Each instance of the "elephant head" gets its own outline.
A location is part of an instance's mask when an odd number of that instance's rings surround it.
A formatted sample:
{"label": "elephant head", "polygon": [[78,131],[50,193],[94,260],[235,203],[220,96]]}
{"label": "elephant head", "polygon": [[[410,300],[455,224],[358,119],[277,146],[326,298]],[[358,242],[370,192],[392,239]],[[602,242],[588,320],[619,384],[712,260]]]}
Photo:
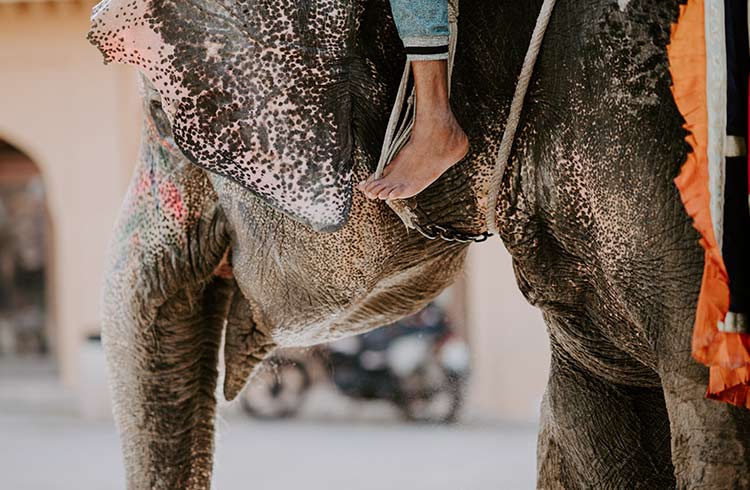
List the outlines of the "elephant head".
{"label": "elephant head", "polygon": [[[404,59],[387,2],[334,0],[316,1],[280,0],[229,1],[153,0],[138,2],[107,0],[95,8],[89,39],[103,52],[105,60],[135,65],[143,74],[149,119],[159,141],[169,141],[176,158],[185,158],[205,169],[232,230],[232,260],[235,277],[247,300],[245,319],[252,318],[253,331],[264,331],[275,345],[308,344],[373,328],[416,310],[445,288],[462,265],[466,244],[427,239],[407,229],[384,204],[367,202],[351,185],[373,171]],[[490,164],[491,142],[478,140],[473,153],[417,198],[406,203],[415,225],[437,224],[464,234],[483,232],[483,192]],[[234,398],[252,369],[246,354],[254,348],[240,341],[251,322],[246,321],[238,326],[231,322],[227,334],[227,397]],[[457,96],[459,117],[469,119],[471,93]],[[462,93],[460,79],[455,92]]]}
{"label": "elephant head", "polygon": [[[89,39],[103,52],[105,60],[136,65],[157,91],[179,150],[194,163],[230,179],[284,214],[317,230],[330,232],[339,229],[348,220],[352,198],[352,176],[357,158],[353,153],[355,146],[364,152],[364,165],[370,168],[382,137],[384,122],[394,95],[395,83],[403,58],[386,2],[336,0],[316,1],[277,0],[192,2],[155,0],[135,2],[107,0],[95,7]],[[445,222],[445,209],[472,201],[476,183],[461,178],[478,172],[460,166],[421,198],[421,206],[434,220]],[[467,223],[465,211],[453,221],[476,229],[477,223]]]}

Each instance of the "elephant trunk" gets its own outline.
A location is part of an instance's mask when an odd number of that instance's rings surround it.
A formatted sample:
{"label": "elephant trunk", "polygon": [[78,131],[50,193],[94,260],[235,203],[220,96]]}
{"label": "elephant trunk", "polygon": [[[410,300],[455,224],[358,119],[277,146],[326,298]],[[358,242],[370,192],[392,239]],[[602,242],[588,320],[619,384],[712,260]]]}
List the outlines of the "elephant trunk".
{"label": "elephant trunk", "polygon": [[121,437],[129,490],[209,489],[211,479],[218,357],[221,334],[234,288],[233,280],[214,276],[214,271],[229,246],[230,236],[215,194],[202,170],[188,163],[178,152],[168,151],[168,135],[160,133],[153,112],[158,105],[147,99],[146,107],[152,109],[152,118],[147,118],[140,160],[116,227],[103,294],[102,336],[113,399],[115,420]]}
{"label": "elephant trunk", "polygon": [[121,434],[127,472],[128,489],[206,489],[210,487],[213,447],[213,430],[216,402],[214,394],[216,388],[218,353],[222,327],[232,289],[230,282],[220,278],[208,284],[185,288],[138,322],[138,329],[129,323],[113,321],[105,324],[103,334],[113,391],[116,421]]}

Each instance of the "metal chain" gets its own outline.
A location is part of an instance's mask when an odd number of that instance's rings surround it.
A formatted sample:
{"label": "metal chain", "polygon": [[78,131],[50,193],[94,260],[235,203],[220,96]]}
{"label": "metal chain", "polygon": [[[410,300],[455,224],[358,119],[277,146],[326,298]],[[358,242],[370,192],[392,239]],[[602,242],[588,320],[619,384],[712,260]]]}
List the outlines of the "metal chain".
{"label": "metal chain", "polygon": [[487,241],[494,234],[487,232],[483,232],[480,234],[469,234],[435,224],[421,225],[417,223],[412,223],[413,228],[426,238],[430,240],[442,239],[443,241],[462,243],[481,243]]}

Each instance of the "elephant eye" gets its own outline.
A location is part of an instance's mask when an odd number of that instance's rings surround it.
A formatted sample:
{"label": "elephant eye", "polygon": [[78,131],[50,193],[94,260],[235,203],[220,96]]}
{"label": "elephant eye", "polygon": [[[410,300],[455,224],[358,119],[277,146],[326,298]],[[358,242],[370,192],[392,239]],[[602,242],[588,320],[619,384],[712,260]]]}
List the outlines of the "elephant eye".
{"label": "elephant eye", "polygon": [[159,99],[153,99],[149,101],[148,114],[150,120],[157,132],[162,138],[172,140],[173,137],[170,123]]}

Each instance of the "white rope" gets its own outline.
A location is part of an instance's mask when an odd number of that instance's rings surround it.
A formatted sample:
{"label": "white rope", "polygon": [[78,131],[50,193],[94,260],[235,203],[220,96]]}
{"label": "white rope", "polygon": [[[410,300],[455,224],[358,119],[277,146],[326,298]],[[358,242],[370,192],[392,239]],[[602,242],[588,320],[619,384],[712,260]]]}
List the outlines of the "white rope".
{"label": "white rope", "polygon": [[[394,140],[401,140],[396,136],[396,132],[403,107],[410,74],[410,62],[407,60],[397,93],[396,98],[387,127],[385,136],[378,165],[374,175],[375,179],[381,179],[385,166],[390,162],[395,154],[396,154]],[[406,122],[409,120],[408,116],[402,125],[400,132],[404,132],[412,126]],[[413,93],[409,102],[410,107],[406,109],[408,114],[411,112]]]}
{"label": "white rope", "polygon": [[517,131],[526,96],[535,66],[555,4],[557,0],[545,0],[541,8],[517,84],[503,135],[495,162],[493,173],[489,184],[486,217],[488,232],[495,234],[499,233],[497,219],[497,207],[501,183],[509,160],[512,147]]}

